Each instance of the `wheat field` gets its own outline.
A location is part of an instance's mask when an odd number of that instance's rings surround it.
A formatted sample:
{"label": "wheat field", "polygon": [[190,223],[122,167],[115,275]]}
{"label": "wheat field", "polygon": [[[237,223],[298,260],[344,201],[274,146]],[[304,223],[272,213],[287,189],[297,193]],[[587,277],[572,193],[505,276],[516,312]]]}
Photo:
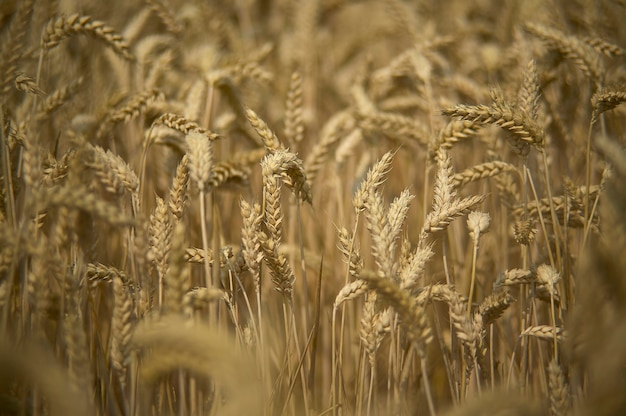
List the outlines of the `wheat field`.
{"label": "wheat field", "polygon": [[0,4],[0,415],[626,415],[626,105],[626,3],[622,0],[244,0],[222,1],[178,0],[3,0]]}

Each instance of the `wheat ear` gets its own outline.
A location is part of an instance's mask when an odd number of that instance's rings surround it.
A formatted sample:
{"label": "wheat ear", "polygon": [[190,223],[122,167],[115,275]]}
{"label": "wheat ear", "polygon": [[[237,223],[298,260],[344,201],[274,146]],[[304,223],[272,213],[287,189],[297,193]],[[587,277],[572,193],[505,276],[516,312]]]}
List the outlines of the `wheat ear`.
{"label": "wheat ear", "polygon": [[605,75],[604,65],[598,53],[593,49],[578,38],[574,36],[569,36],[558,30],[535,23],[527,23],[524,27],[528,32],[542,40],[549,47],[557,50],[574,63],[582,72],[593,80],[601,86]]}
{"label": "wheat ear", "polygon": [[83,16],[75,14],[68,17],[60,17],[49,22],[44,30],[41,39],[41,46],[42,50],[48,50],[54,48],[63,40],[80,33],[88,34],[102,41],[114,50],[117,54],[130,61],[134,60],[128,42],[119,34],[114,29],[103,22],[95,20],[89,16]]}

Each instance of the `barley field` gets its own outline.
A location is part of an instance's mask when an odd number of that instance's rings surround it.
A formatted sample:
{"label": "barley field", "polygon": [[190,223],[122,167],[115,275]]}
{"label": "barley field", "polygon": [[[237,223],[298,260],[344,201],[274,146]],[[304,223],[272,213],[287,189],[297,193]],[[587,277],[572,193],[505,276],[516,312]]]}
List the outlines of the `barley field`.
{"label": "barley field", "polygon": [[0,415],[574,415],[624,415],[626,410],[626,108],[626,5],[623,0],[219,0],[3,0],[0,4]]}

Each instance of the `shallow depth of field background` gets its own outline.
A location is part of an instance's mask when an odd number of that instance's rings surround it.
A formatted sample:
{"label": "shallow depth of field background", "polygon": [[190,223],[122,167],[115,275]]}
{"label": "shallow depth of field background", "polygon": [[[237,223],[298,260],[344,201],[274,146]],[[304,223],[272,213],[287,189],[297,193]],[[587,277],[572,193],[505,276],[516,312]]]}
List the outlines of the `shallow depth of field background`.
{"label": "shallow depth of field background", "polygon": [[0,415],[331,415],[626,414],[626,221],[625,101],[626,97],[626,2],[619,0],[444,0],[244,0],[222,1],[146,0],[101,2],[93,0],[5,0],[0,3]]}

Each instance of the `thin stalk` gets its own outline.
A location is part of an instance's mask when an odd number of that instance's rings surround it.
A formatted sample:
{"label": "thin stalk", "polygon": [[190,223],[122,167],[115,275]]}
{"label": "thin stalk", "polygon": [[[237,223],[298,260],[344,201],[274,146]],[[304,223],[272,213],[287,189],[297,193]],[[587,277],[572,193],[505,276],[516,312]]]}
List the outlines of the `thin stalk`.
{"label": "thin stalk", "polygon": [[429,378],[427,376],[427,370],[426,355],[420,357],[420,361],[422,374],[422,378],[424,383],[425,396],[426,395],[430,416],[436,416],[436,412],[432,392],[430,386]]}
{"label": "thin stalk", "polygon": [[544,173],[550,208],[552,222],[554,235],[557,239],[555,246],[556,246],[556,258],[557,264],[552,264],[552,266],[558,270],[560,268],[562,256],[561,257],[560,242],[562,239],[560,234],[559,223],[557,218],[553,200],[550,182],[549,171],[546,153],[543,150],[542,156],[544,167]]}
{"label": "thin stalk", "polygon": [[557,362],[558,360],[558,346],[557,342],[556,319],[556,312],[554,300],[554,286],[552,283],[550,286],[550,292],[551,314],[551,322],[554,329],[553,333],[554,343],[554,358]]}
{"label": "thin stalk", "polygon": [[179,387],[178,396],[178,415],[183,416],[187,416],[185,387],[186,383],[185,376],[185,372],[183,369],[179,369],[178,374],[178,383]]}
{"label": "thin stalk", "polygon": [[468,297],[467,314],[468,319],[471,318],[472,305],[475,283],[476,267],[478,248],[478,241],[480,236],[478,231],[473,239],[473,251],[471,269],[471,275],[469,293]]}
{"label": "thin stalk", "polygon": [[[555,262],[554,257],[550,248],[550,244],[549,240],[546,226],[543,217],[540,210],[538,208],[538,216],[546,242],[546,246],[550,261],[551,265],[555,266]],[[524,166],[525,171],[528,178],[528,183],[529,183],[535,199],[539,207],[539,198],[536,191],[530,172],[526,166]]]}
{"label": "thin stalk", "polygon": [[[585,158],[586,156],[586,174],[585,178],[586,190],[586,194],[584,203],[585,233],[588,227],[587,224],[587,220],[589,217],[589,198],[591,178],[591,139],[593,128],[595,121],[592,119],[589,124],[587,139],[586,153]],[[581,249],[584,249],[584,245]]]}
{"label": "thin stalk", "polygon": [[[209,241],[207,228],[206,221],[206,207],[205,194],[204,190],[200,190],[199,192],[201,232],[202,238],[203,250],[208,254],[209,246]],[[205,284],[207,288],[214,287],[214,282],[212,282],[212,276],[208,259],[206,256],[203,263],[205,271]],[[216,252],[214,255],[217,258],[213,261],[219,262],[220,254]]]}
{"label": "thin stalk", "polygon": [[364,381],[364,377],[367,359],[366,358],[367,353],[362,346],[360,349],[358,371],[356,381],[355,401],[356,403],[356,414],[363,414],[363,399]]}
{"label": "thin stalk", "polygon": [[371,415],[371,410],[373,393],[373,389],[375,382],[376,371],[374,370],[376,369],[375,365],[371,365],[370,368],[370,377],[368,389],[368,395],[367,402],[366,415],[369,416]]}

